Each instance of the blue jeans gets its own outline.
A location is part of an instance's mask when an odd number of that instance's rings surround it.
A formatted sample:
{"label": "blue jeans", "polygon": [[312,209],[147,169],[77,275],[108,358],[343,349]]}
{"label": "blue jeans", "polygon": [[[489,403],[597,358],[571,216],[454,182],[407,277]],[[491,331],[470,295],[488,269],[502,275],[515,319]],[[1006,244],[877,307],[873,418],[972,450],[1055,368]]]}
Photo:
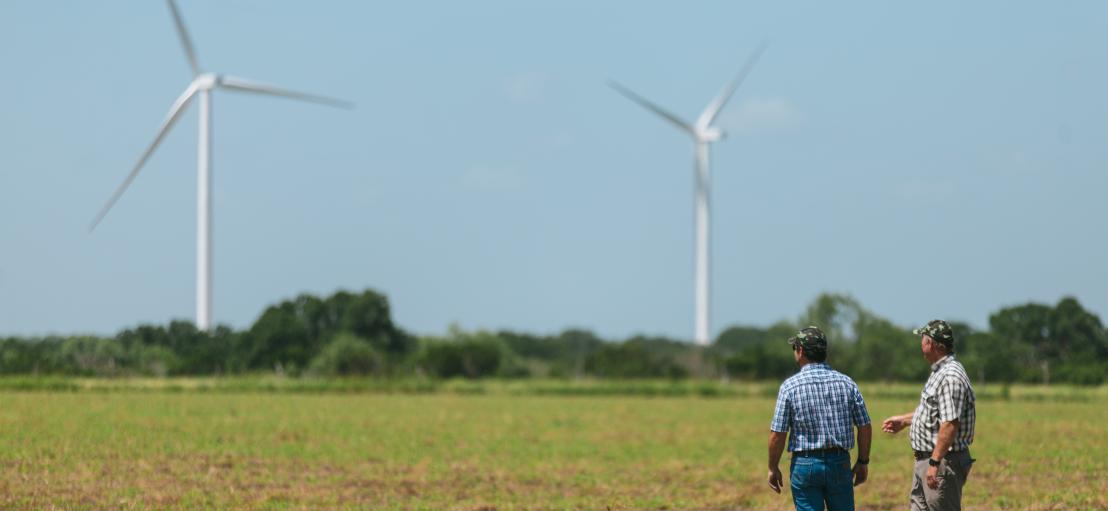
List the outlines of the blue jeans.
{"label": "blue jeans", "polygon": [[810,456],[793,456],[790,466],[790,485],[796,509],[806,511],[812,510],[823,511],[826,507],[828,511],[854,510],[854,501],[850,455],[847,451],[833,454]]}

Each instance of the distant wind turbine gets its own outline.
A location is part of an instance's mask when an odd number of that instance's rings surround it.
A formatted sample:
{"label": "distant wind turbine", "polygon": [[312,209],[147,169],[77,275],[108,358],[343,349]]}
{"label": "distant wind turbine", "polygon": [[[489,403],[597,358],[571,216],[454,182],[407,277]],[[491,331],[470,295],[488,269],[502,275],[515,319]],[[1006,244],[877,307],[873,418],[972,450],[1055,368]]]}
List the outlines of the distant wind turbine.
{"label": "distant wind turbine", "polygon": [[212,91],[216,88],[290,98],[344,108],[352,108],[352,103],[331,98],[288,90],[232,76],[201,71],[191,42],[174,0],[167,0],[176,28],[194,77],[185,90],[172,105],[168,114],[162,123],[153,141],[142,154],[130,173],[112,195],[90,224],[90,233],[98,225],[127,189],[193,98],[200,96],[198,157],[197,260],[196,324],[199,329],[209,331],[212,327],[212,280],[211,273],[212,239],[211,235],[212,217],[211,193],[212,189],[211,140]]}
{"label": "distant wind turbine", "polygon": [[636,93],[614,81],[609,81],[609,85],[618,92],[668,121],[691,136],[695,145],[695,229],[696,233],[695,248],[695,343],[702,345],[710,344],[709,241],[710,220],[709,202],[710,184],[709,143],[720,140],[724,135],[723,131],[712,125],[719,113],[749,73],[767,46],[763,43],[754,52],[734,79],[723,88],[720,92],[707,106],[694,123],[689,123],[649,101]]}

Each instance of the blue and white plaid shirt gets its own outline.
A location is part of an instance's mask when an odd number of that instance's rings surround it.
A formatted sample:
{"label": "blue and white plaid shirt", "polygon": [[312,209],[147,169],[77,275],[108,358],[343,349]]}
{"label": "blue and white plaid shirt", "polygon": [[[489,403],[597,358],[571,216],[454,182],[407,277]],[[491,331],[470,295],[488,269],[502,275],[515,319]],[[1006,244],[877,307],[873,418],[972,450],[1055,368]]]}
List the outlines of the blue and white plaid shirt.
{"label": "blue and white plaid shirt", "polygon": [[776,432],[790,432],[787,450],[793,452],[837,447],[849,450],[854,446],[853,426],[863,426],[871,423],[870,418],[860,391],[852,379],[832,369],[825,363],[808,363],[799,372],[785,381],[780,388],[770,429]]}

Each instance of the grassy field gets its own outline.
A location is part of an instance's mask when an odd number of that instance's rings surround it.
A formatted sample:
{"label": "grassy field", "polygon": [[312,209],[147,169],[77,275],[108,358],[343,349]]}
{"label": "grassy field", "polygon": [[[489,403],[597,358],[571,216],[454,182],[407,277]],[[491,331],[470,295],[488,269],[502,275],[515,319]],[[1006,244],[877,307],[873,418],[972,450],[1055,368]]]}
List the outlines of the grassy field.
{"label": "grassy field", "polygon": [[[0,509],[302,509],[791,509],[790,496],[773,494],[765,485],[765,442],[773,401],[763,387],[731,394],[696,390],[675,396],[567,395],[563,392],[513,391],[510,385],[477,388],[461,386],[454,392],[410,392],[406,393],[203,391],[185,381],[170,387],[134,382],[102,391],[0,390]],[[1007,397],[1038,396],[1027,399],[983,399],[978,406],[977,464],[966,488],[966,509],[1108,509],[1108,409],[1102,390],[1034,392],[1013,388]],[[905,509],[912,465],[905,434],[875,438],[870,481],[857,490],[858,509]],[[874,420],[913,409],[915,402],[900,389],[875,386],[866,391]]]}

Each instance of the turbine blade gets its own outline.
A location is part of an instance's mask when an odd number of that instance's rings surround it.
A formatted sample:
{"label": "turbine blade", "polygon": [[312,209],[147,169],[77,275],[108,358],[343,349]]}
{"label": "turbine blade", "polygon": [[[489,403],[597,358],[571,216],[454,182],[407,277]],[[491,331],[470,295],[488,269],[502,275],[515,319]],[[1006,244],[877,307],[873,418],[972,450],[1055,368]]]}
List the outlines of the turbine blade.
{"label": "turbine blade", "polygon": [[737,89],[745,79],[767,47],[768,43],[762,42],[748,59],[738,74],[731,82],[727,84],[705,109],[699,117],[697,121],[697,126],[701,128],[708,128],[715,119],[719,113]]}
{"label": "turbine blade", "polygon": [[167,0],[179,36],[194,76],[200,74],[200,70],[192,44],[182,19],[177,8],[174,0]]}
{"label": "turbine blade", "polygon": [[615,90],[633,101],[664,118],[675,125],[680,129],[696,136],[695,128],[680,118],[656,105],[638,94],[623,86],[617,82],[609,80],[608,85]]}
{"label": "turbine blade", "polygon": [[245,92],[259,93],[317,103],[351,110],[355,105],[351,102],[323,96],[304,93],[281,88],[232,76],[220,76],[218,85],[230,89]]}
{"label": "turbine blade", "polygon": [[190,84],[183,94],[177,98],[159,129],[155,138],[143,153],[126,178],[115,191],[90,224],[89,231],[93,231],[119,199],[136,177],[147,160],[164,138],[170,129],[195,95],[196,90],[195,86]]}

